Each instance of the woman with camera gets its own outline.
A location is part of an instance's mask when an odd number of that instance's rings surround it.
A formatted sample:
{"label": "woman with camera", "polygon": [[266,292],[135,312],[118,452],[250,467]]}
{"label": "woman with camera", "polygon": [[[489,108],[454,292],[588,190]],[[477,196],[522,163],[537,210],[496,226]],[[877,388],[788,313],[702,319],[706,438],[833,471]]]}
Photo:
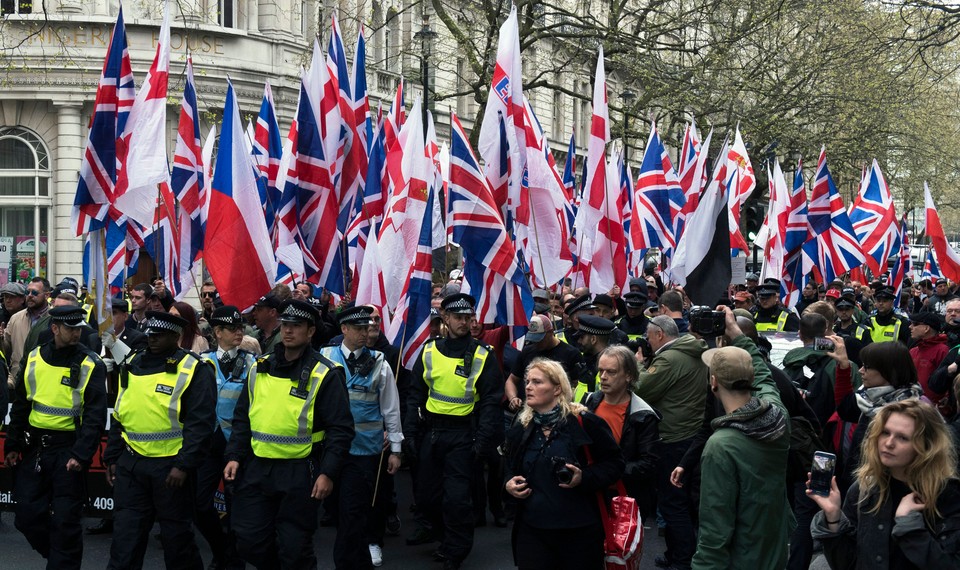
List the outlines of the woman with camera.
{"label": "woman with camera", "polygon": [[521,569],[589,569],[602,567],[604,534],[596,495],[615,483],[623,475],[624,463],[621,452],[604,420],[589,412],[582,405],[571,402],[572,392],[568,378],[558,362],[537,358],[526,369],[526,402],[506,436],[506,490],[518,503],[512,539],[515,564]]}
{"label": "woman with camera", "polygon": [[587,409],[602,418],[610,428],[616,441],[620,446],[625,462],[623,481],[627,494],[636,500],[642,518],[647,519],[655,514],[656,463],[659,457],[655,450],[660,438],[658,424],[661,417],[652,407],[629,390],[629,386],[635,383],[639,377],[639,366],[633,352],[624,345],[607,347],[598,357],[599,390],[589,395],[585,403]]}
{"label": "woman with camera", "polygon": [[823,544],[825,557],[833,570],[861,568],[894,569],[929,568],[960,568],[960,482],[957,478],[956,459],[950,435],[942,418],[934,407],[915,398],[886,404],[875,414],[863,443],[863,462],[842,504],[836,477],[832,480],[830,492],[826,497],[807,492],[821,509],[811,524],[812,536]]}

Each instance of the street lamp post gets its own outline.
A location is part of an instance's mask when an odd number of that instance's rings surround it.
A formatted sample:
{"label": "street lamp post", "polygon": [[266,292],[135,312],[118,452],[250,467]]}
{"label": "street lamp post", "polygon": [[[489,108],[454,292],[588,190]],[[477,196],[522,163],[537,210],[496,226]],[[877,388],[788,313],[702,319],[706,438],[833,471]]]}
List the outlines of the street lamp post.
{"label": "street lamp post", "polygon": [[414,38],[420,41],[422,45],[421,60],[421,80],[423,88],[423,100],[422,113],[424,137],[426,137],[427,131],[427,122],[428,112],[433,108],[433,102],[430,92],[430,80],[429,69],[432,52],[433,42],[438,34],[430,28],[429,16],[424,13],[422,26],[420,30],[414,34]]}

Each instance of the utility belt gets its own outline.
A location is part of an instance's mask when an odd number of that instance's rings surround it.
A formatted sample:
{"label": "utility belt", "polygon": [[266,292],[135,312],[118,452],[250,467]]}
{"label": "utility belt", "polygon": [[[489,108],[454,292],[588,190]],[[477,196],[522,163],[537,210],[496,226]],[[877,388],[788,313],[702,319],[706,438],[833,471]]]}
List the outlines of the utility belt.
{"label": "utility belt", "polygon": [[68,446],[73,445],[76,440],[76,432],[63,432],[48,430],[35,430],[33,431],[24,432],[24,438],[25,448],[29,450],[42,450]]}
{"label": "utility belt", "polygon": [[421,421],[426,429],[443,430],[472,430],[474,427],[474,414],[471,413],[465,416],[453,416],[437,414],[428,411],[424,408],[420,408],[420,413]]}

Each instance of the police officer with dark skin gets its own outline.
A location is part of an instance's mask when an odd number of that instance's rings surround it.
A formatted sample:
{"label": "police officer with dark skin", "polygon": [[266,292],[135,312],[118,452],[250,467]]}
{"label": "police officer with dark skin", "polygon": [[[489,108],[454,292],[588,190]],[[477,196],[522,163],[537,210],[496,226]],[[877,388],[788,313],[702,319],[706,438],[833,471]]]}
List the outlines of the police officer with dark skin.
{"label": "police officer with dark skin", "polygon": [[30,352],[19,375],[5,446],[6,465],[16,469],[14,478],[15,524],[35,550],[45,558],[49,569],[80,568],[83,550],[81,520],[82,508],[87,498],[84,479],[93,455],[98,449],[106,419],[106,368],[97,355],[79,343],[86,313],[78,306],[62,306],[50,310],[53,339]]}
{"label": "police officer with dark skin", "polygon": [[331,493],[342,462],[355,436],[343,369],[311,348],[311,340],[321,317],[314,305],[298,300],[287,300],[280,307],[280,344],[273,352],[258,359],[237,402],[224,472],[225,482],[234,484],[231,523],[236,536],[238,555],[257,568],[316,568],[316,559],[312,541],[317,526],[319,502]]}
{"label": "police officer with dark skin", "polygon": [[783,307],[779,300],[781,285],[779,280],[772,278],[768,278],[756,289],[757,303],[754,318],[758,332],[799,332],[800,321],[797,315]]}
{"label": "police officer with dark skin", "polygon": [[419,474],[415,493],[417,506],[432,520],[434,531],[442,530],[441,545],[435,554],[446,570],[457,569],[470,552],[473,542],[474,520],[471,496],[473,458],[493,450],[503,439],[503,417],[501,408],[504,380],[492,350],[470,336],[470,323],[474,316],[475,299],[468,294],[458,293],[445,298],[441,305],[442,317],[447,329],[447,337],[426,342],[415,364],[404,429],[406,452],[419,458]]}
{"label": "police officer with dark skin", "polygon": [[149,348],[130,354],[121,366],[119,391],[103,461],[108,465],[107,477],[114,488],[114,533],[108,569],[140,568],[154,519],[160,522],[160,536],[167,568],[202,568],[202,563],[192,529],[195,494],[195,474],[214,429],[216,389],[213,367],[198,356],[179,347],[179,340],[187,321],[170,313],[147,311],[144,328]]}
{"label": "police officer with dark skin", "polygon": [[226,305],[212,309],[209,320],[218,348],[204,353],[200,356],[214,367],[217,391],[216,412],[216,424],[213,436],[197,474],[195,523],[198,530],[209,544],[213,555],[213,561],[210,567],[215,569],[226,568],[228,564],[235,562],[235,545],[223,527],[223,523],[229,524],[230,511],[229,496],[226,516],[223,521],[214,503],[214,496],[222,477],[225,464],[225,449],[232,432],[232,424],[237,402],[246,385],[246,379],[256,360],[255,355],[239,348],[244,335],[244,321],[237,306]]}
{"label": "police officer with dark skin", "polygon": [[626,308],[626,314],[617,321],[617,327],[626,334],[629,340],[634,341],[639,339],[645,334],[649,320],[643,313],[647,303],[647,298],[645,292],[635,291],[627,292],[623,297]]}

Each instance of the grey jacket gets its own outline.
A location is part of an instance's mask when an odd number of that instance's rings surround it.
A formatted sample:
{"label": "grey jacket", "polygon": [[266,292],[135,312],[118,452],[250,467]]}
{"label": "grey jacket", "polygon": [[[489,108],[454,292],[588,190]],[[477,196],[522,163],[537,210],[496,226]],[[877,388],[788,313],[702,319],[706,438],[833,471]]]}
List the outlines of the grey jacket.
{"label": "grey jacket", "polygon": [[936,520],[932,532],[927,526],[920,511],[903,517],[894,517],[896,506],[889,498],[875,514],[869,512],[877,500],[870,496],[859,506],[860,485],[856,482],[850,487],[843,505],[840,523],[836,534],[829,531],[822,511],[815,516],[811,524],[812,537],[822,542],[826,559],[833,570],[906,570],[891,567],[888,557],[892,540],[913,567],[928,570],[954,568],[960,568],[960,481],[951,479],[938,498],[937,505],[941,517]]}

